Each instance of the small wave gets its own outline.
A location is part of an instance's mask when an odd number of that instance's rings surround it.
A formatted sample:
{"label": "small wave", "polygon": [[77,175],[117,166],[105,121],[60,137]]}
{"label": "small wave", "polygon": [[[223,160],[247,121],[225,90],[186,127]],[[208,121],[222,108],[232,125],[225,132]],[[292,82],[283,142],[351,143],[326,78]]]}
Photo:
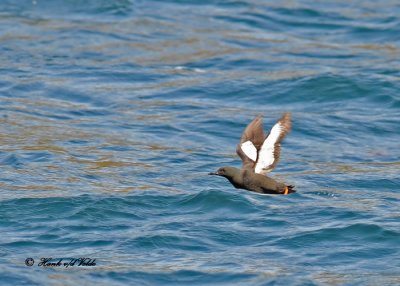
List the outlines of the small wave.
{"label": "small wave", "polygon": [[365,244],[367,248],[369,243],[380,243],[378,242],[395,243],[400,237],[400,233],[390,230],[388,230],[378,225],[363,223],[357,223],[346,226],[338,227],[317,228],[316,230],[297,233],[289,238],[281,238],[278,243],[286,243],[284,244],[300,247],[307,247],[313,245],[327,245],[340,243],[351,244],[355,243],[358,245]]}
{"label": "small wave", "polygon": [[240,213],[249,213],[253,212],[257,210],[257,206],[243,196],[237,193],[212,190],[206,190],[200,192],[196,194],[186,195],[184,199],[177,203],[177,206],[191,209],[193,210],[206,212],[222,210],[227,209]]}

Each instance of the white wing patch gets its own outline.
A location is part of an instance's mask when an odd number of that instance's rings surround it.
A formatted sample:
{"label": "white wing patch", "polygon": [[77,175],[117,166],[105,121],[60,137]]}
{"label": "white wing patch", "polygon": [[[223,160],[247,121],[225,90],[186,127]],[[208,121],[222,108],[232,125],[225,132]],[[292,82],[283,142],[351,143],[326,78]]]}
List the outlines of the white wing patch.
{"label": "white wing patch", "polygon": [[257,159],[257,150],[253,143],[251,141],[247,141],[243,143],[242,142],[241,147],[242,151],[244,152],[246,156],[255,162]]}
{"label": "white wing patch", "polygon": [[264,142],[259,152],[259,158],[255,167],[255,173],[262,173],[262,171],[266,172],[271,171],[267,168],[270,166],[274,163],[275,159],[274,153],[275,145],[283,129],[280,121],[273,126],[269,135]]}

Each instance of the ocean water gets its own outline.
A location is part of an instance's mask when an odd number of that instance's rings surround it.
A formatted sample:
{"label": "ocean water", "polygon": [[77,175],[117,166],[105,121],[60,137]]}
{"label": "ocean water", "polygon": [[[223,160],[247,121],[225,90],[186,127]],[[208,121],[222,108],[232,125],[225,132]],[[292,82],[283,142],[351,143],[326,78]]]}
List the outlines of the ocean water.
{"label": "ocean water", "polygon": [[[400,6],[398,1],[225,1],[55,0],[3,1],[0,6],[0,280],[4,285],[400,285]],[[283,143],[280,163],[271,175],[276,179],[296,186],[297,193],[286,196],[262,195],[235,189],[225,179],[206,175],[224,165],[241,166],[234,150],[244,128],[258,114],[263,115],[266,131],[285,111],[292,112],[293,128]],[[42,267],[43,258],[52,258],[53,266]]]}

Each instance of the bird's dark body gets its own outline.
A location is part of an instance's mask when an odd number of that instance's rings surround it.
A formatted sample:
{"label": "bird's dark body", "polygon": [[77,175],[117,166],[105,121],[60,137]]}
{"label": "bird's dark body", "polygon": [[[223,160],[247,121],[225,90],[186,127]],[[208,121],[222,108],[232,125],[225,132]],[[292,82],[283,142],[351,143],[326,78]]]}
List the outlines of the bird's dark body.
{"label": "bird's dark body", "polygon": [[[233,167],[225,167],[220,169],[222,170],[221,176],[226,177],[235,188],[248,190],[249,191],[266,194],[280,194],[285,192],[286,185],[278,182],[271,178],[264,175],[259,174],[255,173],[251,170],[244,169],[240,169]],[[289,190],[288,189],[289,193],[294,192],[290,186],[288,186]]]}

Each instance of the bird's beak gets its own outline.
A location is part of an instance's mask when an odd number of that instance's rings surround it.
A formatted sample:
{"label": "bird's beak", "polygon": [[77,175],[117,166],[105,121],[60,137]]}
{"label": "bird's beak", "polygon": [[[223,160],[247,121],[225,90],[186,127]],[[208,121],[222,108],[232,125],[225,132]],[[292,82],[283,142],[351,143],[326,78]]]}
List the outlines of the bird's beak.
{"label": "bird's beak", "polygon": [[209,175],[220,175],[216,172],[211,172],[209,173],[207,174]]}

